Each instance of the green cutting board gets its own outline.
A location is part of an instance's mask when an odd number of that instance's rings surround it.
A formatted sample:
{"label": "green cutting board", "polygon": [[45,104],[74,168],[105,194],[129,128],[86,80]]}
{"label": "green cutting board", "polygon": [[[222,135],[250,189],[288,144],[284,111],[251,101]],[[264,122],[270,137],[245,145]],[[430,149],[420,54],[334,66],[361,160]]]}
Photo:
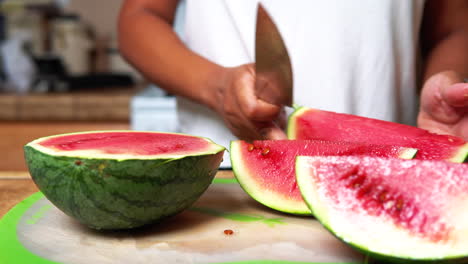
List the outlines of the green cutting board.
{"label": "green cutting board", "polygon": [[61,212],[54,206],[39,192],[22,201],[0,220],[0,264],[48,264],[52,263],[95,264],[208,263],[364,263],[363,256],[354,251],[335,238],[312,217],[300,217],[283,214],[269,209],[259,204],[247,195],[234,180],[217,179],[190,209],[160,223],[143,228],[125,231],[100,232],[87,228]]}

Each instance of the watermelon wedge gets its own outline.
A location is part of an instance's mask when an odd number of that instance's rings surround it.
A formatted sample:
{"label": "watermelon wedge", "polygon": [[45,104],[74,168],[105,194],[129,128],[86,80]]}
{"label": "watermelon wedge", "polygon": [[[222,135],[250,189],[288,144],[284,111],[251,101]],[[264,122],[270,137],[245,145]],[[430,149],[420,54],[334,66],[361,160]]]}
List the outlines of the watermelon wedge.
{"label": "watermelon wedge", "polygon": [[299,156],[296,162],[296,173],[297,181],[304,199],[318,220],[337,237],[346,243],[372,256],[393,262],[408,263],[415,261],[419,263],[446,263],[450,262],[465,263],[468,259],[468,215],[466,211],[468,207],[468,165],[430,160],[407,160],[357,156],[353,157],[334,156],[322,157],[307,157]]}
{"label": "watermelon wedge", "polygon": [[38,187],[51,202],[66,214],[95,229],[127,229],[149,224],[179,212],[191,205],[208,187],[217,171],[223,155],[224,148],[207,139],[188,135],[169,133],[126,131],[91,131],[87,132],[58,135],[37,139],[27,144],[24,148],[26,160],[31,176]]}
{"label": "watermelon wedge", "polygon": [[374,145],[340,142],[333,142],[310,140],[275,140],[255,141],[251,143],[239,140],[231,142],[230,149],[231,162],[234,174],[243,189],[254,199],[266,206],[276,210],[288,213],[302,215],[311,215],[310,211],[307,207],[302,198],[296,183],[294,164],[297,155],[369,155],[385,157],[394,157],[407,158],[411,159],[415,154],[417,150],[409,148],[388,146],[384,145]]}
{"label": "watermelon wedge", "polygon": [[428,159],[445,160],[458,163],[466,162],[468,155],[468,143],[458,137],[434,134],[422,129],[416,127],[374,119],[351,115],[319,110],[303,107],[299,107],[290,115],[288,123],[288,138],[293,139],[311,139],[335,141],[364,142],[370,144],[388,144],[396,146],[402,146],[419,149],[415,159]]}

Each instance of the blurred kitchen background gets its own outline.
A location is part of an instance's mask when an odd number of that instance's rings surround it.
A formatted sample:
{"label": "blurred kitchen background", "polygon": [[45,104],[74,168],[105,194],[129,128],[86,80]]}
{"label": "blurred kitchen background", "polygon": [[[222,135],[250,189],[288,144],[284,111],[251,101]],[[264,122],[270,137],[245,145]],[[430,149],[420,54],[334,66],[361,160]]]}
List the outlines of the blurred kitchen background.
{"label": "blurred kitchen background", "polygon": [[61,133],[92,130],[119,129],[151,130],[177,132],[177,122],[174,97],[155,86],[150,84],[128,64],[119,54],[116,33],[116,21],[122,0],[0,0],[0,150],[0,170],[25,170],[22,146],[28,142],[39,137]]}

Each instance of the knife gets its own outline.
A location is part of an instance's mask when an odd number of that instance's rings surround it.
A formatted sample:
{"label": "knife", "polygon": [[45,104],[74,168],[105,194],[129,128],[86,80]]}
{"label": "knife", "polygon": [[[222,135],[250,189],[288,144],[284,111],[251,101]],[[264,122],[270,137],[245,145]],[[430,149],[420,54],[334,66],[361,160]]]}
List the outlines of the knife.
{"label": "knife", "polygon": [[261,3],[259,3],[257,9],[256,31],[255,40],[255,62],[256,74],[255,89],[257,97],[271,104],[280,105],[292,106],[292,91],[293,87],[292,70],[289,55],[283,40],[279,31],[271,17]]}

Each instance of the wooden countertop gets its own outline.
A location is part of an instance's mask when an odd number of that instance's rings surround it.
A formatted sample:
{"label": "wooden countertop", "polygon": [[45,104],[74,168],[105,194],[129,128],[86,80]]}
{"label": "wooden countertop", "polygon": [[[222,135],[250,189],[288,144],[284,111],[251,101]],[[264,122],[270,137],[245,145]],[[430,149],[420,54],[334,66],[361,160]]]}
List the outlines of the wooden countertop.
{"label": "wooden countertop", "polygon": [[[32,180],[28,172],[24,171],[16,172],[10,171],[0,171],[0,219],[12,208],[18,203],[32,194],[38,191],[38,189]],[[215,177],[220,178],[232,178],[233,176],[232,171],[220,170]]]}
{"label": "wooden countertop", "polygon": [[37,187],[31,179],[28,172],[12,172],[2,171],[0,174],[0,219],[5,214],[15,205],[30,195],[38,191]]}

